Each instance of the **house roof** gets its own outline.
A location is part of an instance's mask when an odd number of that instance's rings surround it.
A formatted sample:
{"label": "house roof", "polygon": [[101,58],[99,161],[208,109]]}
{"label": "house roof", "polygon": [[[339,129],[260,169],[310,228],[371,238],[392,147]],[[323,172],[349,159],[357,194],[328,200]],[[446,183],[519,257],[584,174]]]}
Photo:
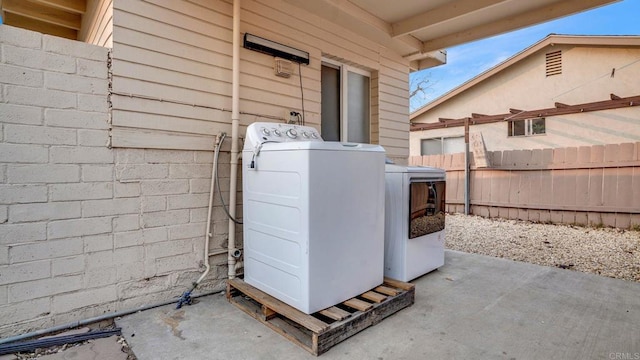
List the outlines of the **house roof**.
{"label": "house roof", "polygon": [[[394,51],[409,60],[412,70],[418,70],[446,63],[445,48],[510,31],[614,2],[619,0],[430,0],[292,0],[281,0],[281,6],[291,5],[304,9]],[[80,27],[82,17],[87,7],[87,0],[0,0],[0,11],[6,24],[64,37],[75,38]]]}
{"label": "house roof", "polygon": [[640,46],[640,36],[597,36],[575,35],[564,35],[550,34],[550,35],[495,66],[485,71],[420,108],[410,114],[410,120],[414,119],[472,87],[486,80],[546,47],[563,44],[582,46],[630,47],[635,47]]}

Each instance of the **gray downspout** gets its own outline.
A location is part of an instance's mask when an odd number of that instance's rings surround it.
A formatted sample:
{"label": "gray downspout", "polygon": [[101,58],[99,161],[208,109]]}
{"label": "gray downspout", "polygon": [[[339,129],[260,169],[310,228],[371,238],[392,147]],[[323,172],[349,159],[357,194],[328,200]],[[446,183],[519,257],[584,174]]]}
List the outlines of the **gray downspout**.
{"label": "gray downspout", "polygon": [[470,215],[470,168],[469,145],[469,119],[465,118],[464,128],[465,130],[465,166],[464,187],[465,215]]}

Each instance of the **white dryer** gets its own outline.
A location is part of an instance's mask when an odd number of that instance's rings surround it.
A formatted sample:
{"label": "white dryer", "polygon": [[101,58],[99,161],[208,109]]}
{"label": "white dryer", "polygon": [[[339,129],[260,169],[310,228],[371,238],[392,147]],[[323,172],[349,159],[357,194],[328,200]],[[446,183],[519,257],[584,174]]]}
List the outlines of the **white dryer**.
{"label": "white dryer", "polygon": [[386,199],[385,222],[385,276],[402,281],[410,281],[439,267],[444,264],[445,233],[445,170],[436,168],[412,166],[402,166],[386,164],[386,186],[385,195]]}
{"label": "white dryer", "polygon": [[384,149],[377,145],[331,142],[324,142],[316,130],[310,127],[272,123],[253,123],[247,129],[243,155],[243,204],[244,280],[251,285],[308,314],[334,305],[371,289],[383,282],[384,243],[384,192],[385,156]]}

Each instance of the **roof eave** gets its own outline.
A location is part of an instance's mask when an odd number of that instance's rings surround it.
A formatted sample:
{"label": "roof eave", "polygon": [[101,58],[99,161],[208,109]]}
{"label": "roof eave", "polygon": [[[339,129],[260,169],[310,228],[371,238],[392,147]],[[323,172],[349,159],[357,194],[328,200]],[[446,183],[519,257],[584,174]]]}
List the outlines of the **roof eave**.
{"label": "roof eave", "polygon": [[410,55],[403,57],[409,61],[411,71],[418,71],[446,64],[447,60],[447,50],[439,50],[426,53],[418,53]]}

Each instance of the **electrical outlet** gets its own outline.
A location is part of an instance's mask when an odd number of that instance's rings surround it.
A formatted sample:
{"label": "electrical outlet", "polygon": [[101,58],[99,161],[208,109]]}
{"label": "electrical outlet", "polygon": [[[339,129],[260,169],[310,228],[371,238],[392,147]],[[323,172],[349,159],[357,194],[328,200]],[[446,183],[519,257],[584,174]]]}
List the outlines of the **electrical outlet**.
{"label": "electrical outlet", "polygon": [[298,123],[301,119],[301,114],[298,112],[294,110],[288,110],[288,109],[284,111],[284,118],[286,123],[289,124],[294,124]]}
{"label": "electrical outlet", "polygon": [[284,109],[283,114],[283,118],[285,123],[288,124],[292,124],[292,118],[290,114],[291,110],[287,109]]}

